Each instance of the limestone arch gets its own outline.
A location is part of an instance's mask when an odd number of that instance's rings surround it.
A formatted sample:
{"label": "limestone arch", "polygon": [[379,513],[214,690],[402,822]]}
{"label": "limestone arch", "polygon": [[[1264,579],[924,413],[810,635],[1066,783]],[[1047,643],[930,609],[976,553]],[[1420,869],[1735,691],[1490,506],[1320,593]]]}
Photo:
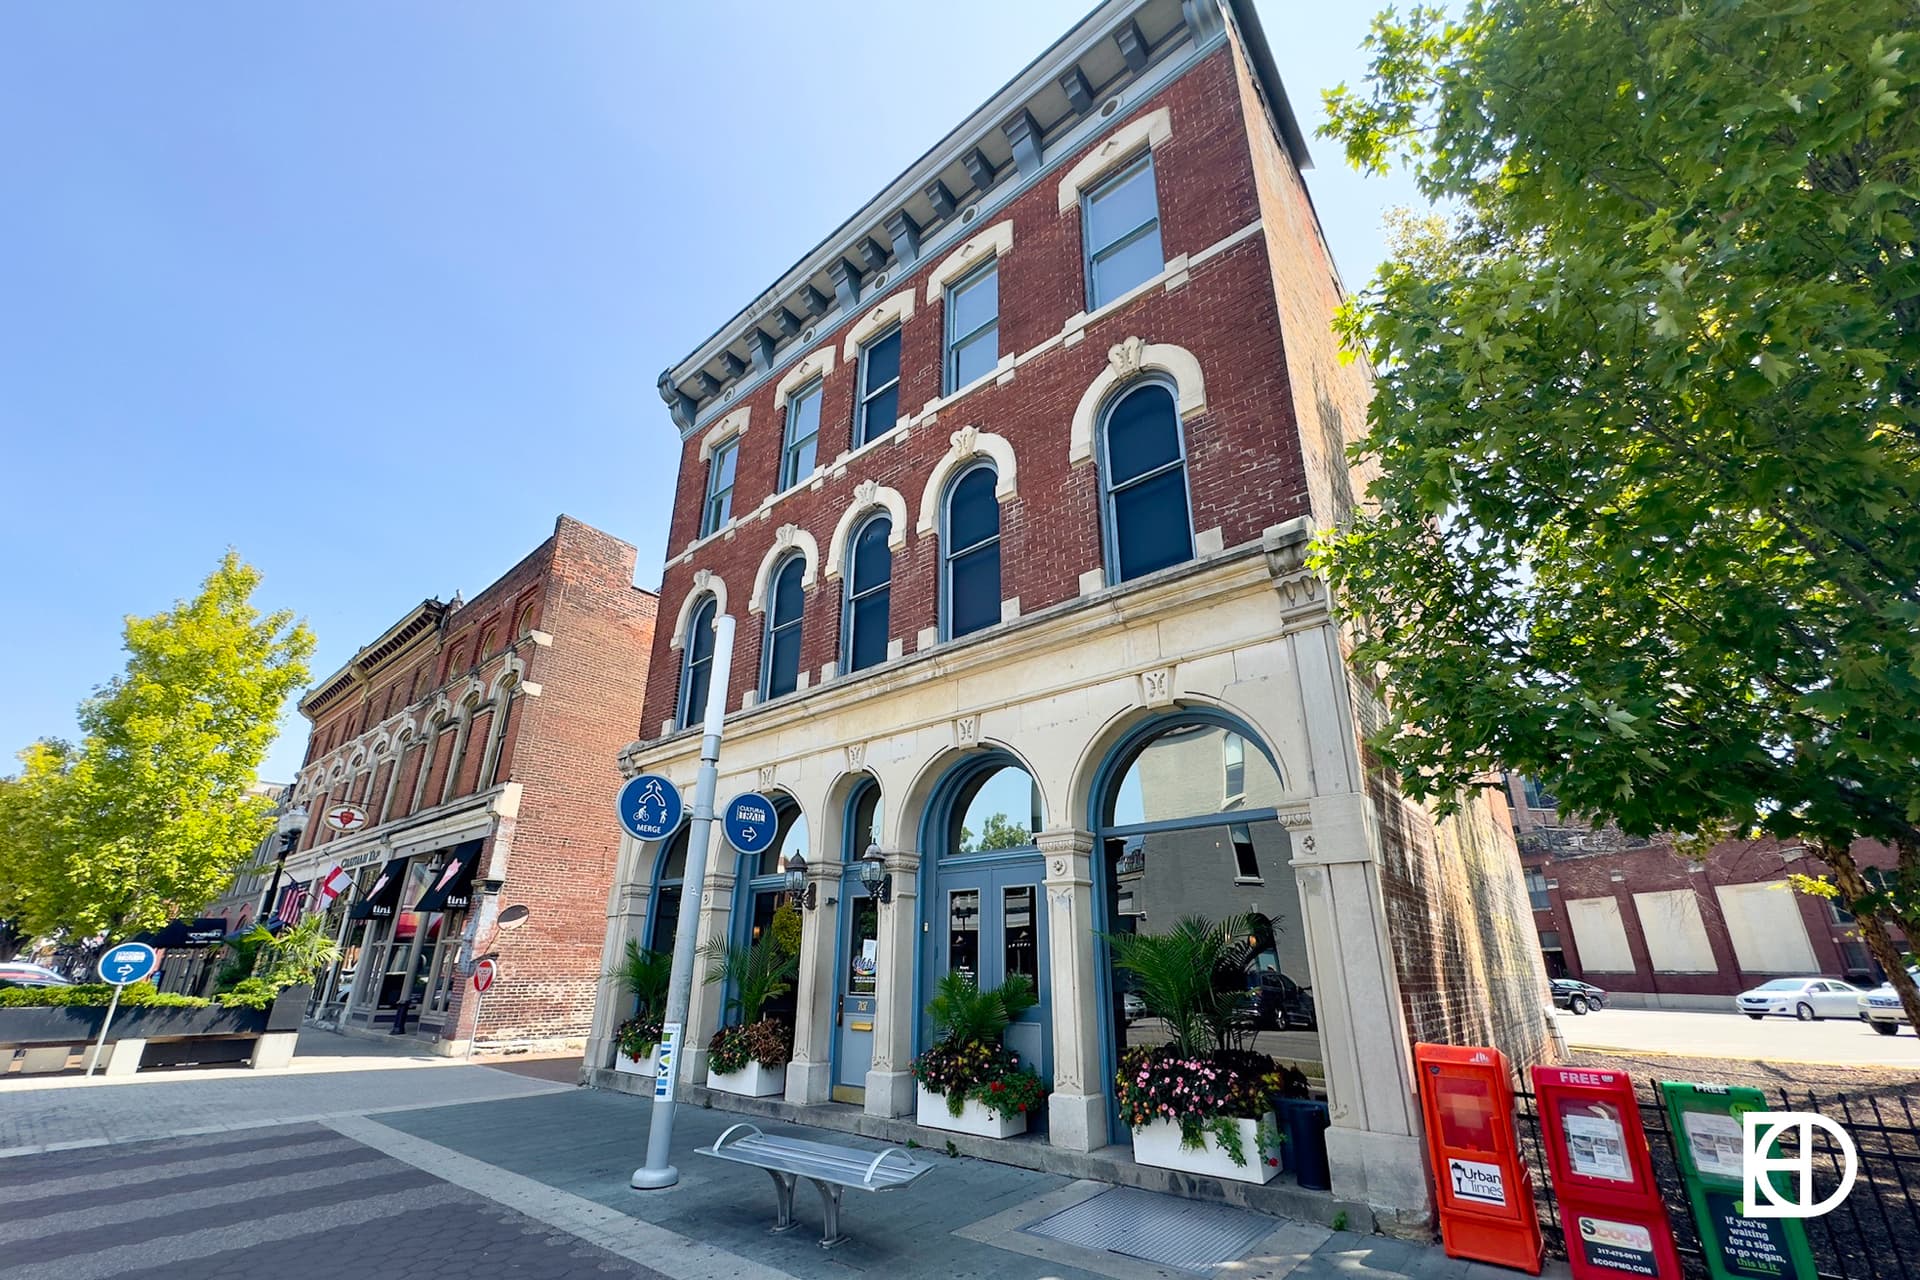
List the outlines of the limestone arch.
{"label": "limestone arch", "polygon": [[696,608],[705,597],[711,595],[716,601],[715,619],[727,612],[728,593],[724,580],[710,570],[700,569],[694,575],[692,585],[682,602],[669,640],[670,650],[677,652],[683,648],[687,630]]}
{"label": "limestone arch", "polygon": [[948,482],[958,471],[975,458],[984,457],[992,461],[996,470],[995,496],[1003,506],[1017,494],[1017,460],[1012,444],[1002,436],[967,425],[952,434],[949,449],[934,466],[928,476],[920,502],[916,532],[920,537],[934,532],[940,525],[940,505]]}
{"label": "limestone arch", "polygon": [[1186,349],[1177,345],[1152,343],[1132,336],[1110,348],[1108,366],[1087,386],[1075,410],[1070,431],[1070,465],[1092,460],[1099,416],[1116,391],[1149,374],[1159,372],[1172,379],[1178,415],[1183,425],[1207,410],[1204,379],[1199,361]]}
{"label": "limestone arch", "polygon": [[967,745],[943,748],[922,765],[904,791],[893,813],[885,815],[885,828],[890,839],[883,841],[883,848],[890,852],[899,849],[918,851],[924,862],[930,856],[922,840],[925,820],[931,807],[938,798],[952,770],[967,761],[987,753],[1003,753],[1026,772],[1040,790],[1043,829],[1057,821],[1057,814],[1044,773],[1024,751],[1001,739],[986,738]]}
{"label": "limestone arch", "polygon": [[853,501],[842,515],[831,538],[824,571],[827,580],[832,581],[842,577],[847,551],[854,531],[861,520],[877,508],[884,509],[892,522],[888,543],[890,550],[897,552],[905,548],[907,521],[907,509],[903,496],[896,490],[868,480],[857,486]]}
{"label": "limestone arch", "polygon": [[748,605],[749,614],[762,614],[765,610],[774,571],[791,552],[798,551],[803,559],[801,585],[803,590],[810,589],[815,583],[820,565],[820,555],[816,539],[809,533],[790,523],[777,529],[774,542],[762,560],[757,570]]}
{"label": "limestone arch", "polygon": [[1115,751],[1135,733],[1155,721],[1177,721],[1183,714],[1206,713],[1235,722],[1240,732],[1263,751],[1286,790],[1305,798],[1305,792],[1289,774],[1270,731],[1250,710],[1222,699],[1185,693],[1163,705],[1138,704],[1118,710],[1096,729],[1075,761],[1065,797],[1067,806],[1059,815],[1067,824],[1090,831],[1099,827],[1096,790]]}

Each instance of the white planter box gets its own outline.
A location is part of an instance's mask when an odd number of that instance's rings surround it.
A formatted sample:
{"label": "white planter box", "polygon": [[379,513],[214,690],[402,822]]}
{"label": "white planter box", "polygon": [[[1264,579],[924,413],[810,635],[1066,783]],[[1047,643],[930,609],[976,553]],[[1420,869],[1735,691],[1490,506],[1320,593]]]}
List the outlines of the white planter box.
{"label": "white planter box", "polygon": [[917,1123],[921,1126],[993,1138],[1003,1138],[1023,1133],[1027,1130],[1027,1116],[1019,1112],[995,1112],[973,1098],[967,1099],[959,1116],[953,1116],[948,1109],[947,1095],[917,1085]]}
{"label": "white planter box", "polygon": [[656,1076],[657,1045],[651,1045],[637,1061],[616,1050],[614,1057],[614,1069],[619,1073],[632,1074],[652,1078]]}
{"label": "white planter box", "polygon": [[1156,1120],[1134,1131],[1134,1158],[1136,1163],[1225,1179],[1261,1184],[1271,1180],[1277,1172],[1278,1145],[1262,1150],[1259,1141],[1257,1120],[1243,1118],[1232,1121],[1238,1128],[1247,1164],[1237,1165],[1211,1132],[1203,1132],[1203,1147],[1196,1149],[1182,1147],[1180,1127],[1171,1120]]}
{"label": "white planter box", "polygon": [[785,1090],[786,1065],[769,1069],[756,1061],[751,1061],[742,1070],[731,1073],[721,1073],[708,1069],[707,1086],[713,1090],[751,1097],[769,1097],[783,1094]]}

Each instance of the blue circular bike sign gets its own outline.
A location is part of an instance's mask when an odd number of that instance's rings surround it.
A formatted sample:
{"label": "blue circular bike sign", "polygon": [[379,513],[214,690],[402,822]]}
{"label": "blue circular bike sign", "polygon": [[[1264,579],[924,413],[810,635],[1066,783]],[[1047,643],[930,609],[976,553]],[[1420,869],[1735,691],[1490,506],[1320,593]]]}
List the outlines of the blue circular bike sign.
{"label": "blue circular bike sign", "polygon": [[735,797],[726,807],[722,816],[724,834],[729,843],[742,854],[757,855],[773,845],[778,830],[777,816],[772,801],[758,792],[747,792]]}
{"label": "blue circular bike sign", "polygon": [[143,943],[127,942],[109,948],[99,961],[98,972],[103,981],[116,986],[123,986],[137,982],[149,976],[157,968],[158,958],[153,948]]}
{"label": "blue circular bike sign", "polygon": [[672,834],[680,825],[684,814],[684,804],[676,787],[663,776],[643,773],[631,779],[620,790],[618,800],[619,818],[624,829],[637,839],[648,841],[661,840]]}

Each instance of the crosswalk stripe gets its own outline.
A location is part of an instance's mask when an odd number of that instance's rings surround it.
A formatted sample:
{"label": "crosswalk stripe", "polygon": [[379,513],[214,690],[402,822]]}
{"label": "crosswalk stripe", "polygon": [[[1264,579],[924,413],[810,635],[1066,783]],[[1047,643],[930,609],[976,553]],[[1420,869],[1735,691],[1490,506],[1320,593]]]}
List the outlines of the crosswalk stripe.
{"label": "crosswalk stripe", "polygon": [[100,1189],[116,1188],[192,1176],[208,1175],[251,1166],[300,1161],[348,1152],[361,1145],[350,1140],[335,1137],[328,1140],[281,1146],[160,1165],[109,1166],[94,1173],[55,1178],[8,1189],[5,1199],[12,1204]]}
{"label": "crosswalk stripe", "polygon": [[440,1183],[371,1199],[318,1207],[89,1251],[76,1252],[58,1258],[10,1268],[0,1264],[0,1280],[103,1280],[136,1269],[195,1262],[219,1253],[285,1241],[297,1236],[356,1226],[399,1215],[471,1199],[472,1194],[452,1185]]}
{"label": "crosswalk stripe", "polygon": [[[34,1219],[0,1223],[0,1244],[131,1222],[178,1213],[190,1213],[231,1203],[235,1197],[233,1185],[203,1186],[197,1188],[44,1214]],[[298,1193],[393,1172],[395,1161],[368,1150],[372,1160],[302,1169],[298,1172],[244,1181],[244,1194],[248,1201],[257,1202],[277,1195]]]}

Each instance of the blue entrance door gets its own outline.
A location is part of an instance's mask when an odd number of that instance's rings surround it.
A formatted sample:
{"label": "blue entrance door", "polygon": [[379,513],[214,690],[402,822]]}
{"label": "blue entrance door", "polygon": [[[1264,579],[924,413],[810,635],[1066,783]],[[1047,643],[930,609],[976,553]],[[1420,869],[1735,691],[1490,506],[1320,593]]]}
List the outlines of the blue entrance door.
{"label": "blue entrance door", "polygon": [[865,1081],[872,1062],[872,1046],[876,1001],[876,969],[879,904],[850,876],[843,884],[839,909],[839,937],[836,949],[838,975],[835,1007],[832,1098],[838,1102],[863,1103]]}
{"label": "blue entrance door", "polygon": [[968,972],[981,989],[999,986],[1015,973],[1031,979],[1040,1001],[1007,1032],[1006,1043],[1045,1080],[1051,1080],[1048,950],[1041,859],[1035,856],[941,867],[933,900],[928,906],[927,955],[928,993],[947,971]]}

